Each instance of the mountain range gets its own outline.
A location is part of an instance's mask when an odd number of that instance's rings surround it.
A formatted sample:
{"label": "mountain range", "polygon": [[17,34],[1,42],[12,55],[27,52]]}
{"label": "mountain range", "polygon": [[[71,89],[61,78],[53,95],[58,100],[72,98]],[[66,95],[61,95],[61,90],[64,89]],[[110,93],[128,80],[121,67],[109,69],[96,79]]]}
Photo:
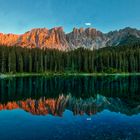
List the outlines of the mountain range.
{"label": "mountain range", "polygon": [[93,28],[73,28],[73,31],[69,33],[65,33],[62,27],[56,27],[51,29],[43,28],[36,28],[24,33],[19,35],[15,34],[6,34],[0,33],[0,45],[9,46],[18,46],[30,48],[49,48],[63,50],[69,50],[81,47],[92,49],[97,49],[109,46],[114,46],[125,45],[140,42],[140,30],[138,30],[134,28],[127,27],[123,29],[118,30],[109,32],[110,33],[104,33]]}

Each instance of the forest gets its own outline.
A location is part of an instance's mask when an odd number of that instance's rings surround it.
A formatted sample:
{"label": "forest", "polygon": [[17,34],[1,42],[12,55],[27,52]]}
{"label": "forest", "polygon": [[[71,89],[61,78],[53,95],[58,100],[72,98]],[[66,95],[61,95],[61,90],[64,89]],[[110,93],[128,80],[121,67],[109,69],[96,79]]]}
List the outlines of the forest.
{"label": "forest", "polygon": [[18,47],[12,47],[0,46],[0,73],[22,73],[26,72],[31,73],[43,73],[48,72],[61,73],[65,72],[66,73],[81,73],[79,72],[88,73],[113,73],[130,72],[128,73],[140,72],[140,44],[122,46],[114,47],[108,47],[97,50],[91,50],[83,48],[82,47],[74,50],[68,51],[63,51],[52,49],[47,49],[31,48],[33,49]]}

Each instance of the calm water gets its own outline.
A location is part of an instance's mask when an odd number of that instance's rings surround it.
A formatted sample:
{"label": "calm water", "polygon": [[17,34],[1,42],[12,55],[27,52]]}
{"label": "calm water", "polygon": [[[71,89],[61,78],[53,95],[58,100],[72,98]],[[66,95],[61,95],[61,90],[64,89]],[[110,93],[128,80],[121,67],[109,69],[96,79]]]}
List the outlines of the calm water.
{"label": "calm water", "polygon": [[0,140],[29,140],[27,139],[36,140],[59,140],[63,139],[72,140],[76,139],[79,140],[91,140],[95,139],[100,140],[140,140],[140,76],[129,76],[123,77],[119,76],[89,77],[64,77],[59,76],[50,78],[40,77],[2,79],[0,81]]}

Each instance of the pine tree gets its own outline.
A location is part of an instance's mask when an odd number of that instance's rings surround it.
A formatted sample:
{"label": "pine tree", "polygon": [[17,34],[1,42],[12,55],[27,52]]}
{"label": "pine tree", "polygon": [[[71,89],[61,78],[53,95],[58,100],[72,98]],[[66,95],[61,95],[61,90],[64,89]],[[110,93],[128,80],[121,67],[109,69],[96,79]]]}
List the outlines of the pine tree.
{"label": "pine tree", "polygon": [[15,73],[16,71],[16,57],[14,49],[11,49],[10,53],[9,51],[8,64],[8,71],[11,72]]}

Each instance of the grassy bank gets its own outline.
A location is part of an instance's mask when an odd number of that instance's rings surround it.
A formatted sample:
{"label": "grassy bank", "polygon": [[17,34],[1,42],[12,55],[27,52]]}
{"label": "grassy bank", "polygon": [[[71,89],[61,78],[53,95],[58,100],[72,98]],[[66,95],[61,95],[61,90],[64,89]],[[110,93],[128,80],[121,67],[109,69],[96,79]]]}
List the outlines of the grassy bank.
{"label": "grassy bank", "polygon": [[140,75],[140,73],[59,73],[48,72],[44,73],[10,73],[0,74],[0,78],[2,79],[6,78],[19,77],[23,77],[38,76],[47,76],[45,77],[52,76],[110,76],[108,75],[113,76],[123,76],[136,75]]}

